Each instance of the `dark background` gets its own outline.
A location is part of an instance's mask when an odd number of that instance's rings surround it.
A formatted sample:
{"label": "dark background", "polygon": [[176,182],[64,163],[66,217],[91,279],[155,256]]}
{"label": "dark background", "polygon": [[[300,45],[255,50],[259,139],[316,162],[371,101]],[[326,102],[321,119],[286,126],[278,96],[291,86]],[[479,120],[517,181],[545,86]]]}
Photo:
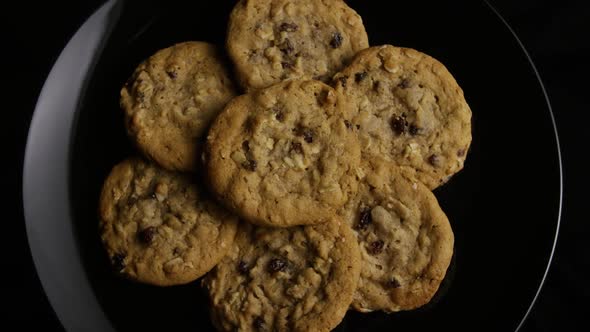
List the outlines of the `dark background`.
{"label": "dark background", "polygon": [[[589,129],[585,120],[590,107],[588,92],[590,72],[589,32],[590,28],[590,6],[587,1],[535,1],[531,0],[513,1],[491,0],[493,4],[517,33],[536,64],[551,100],[558,127],[563,157],[565,190],[561,229],[556,253],[548,279],[534,309],[525,326],[524,331],[578,331],[588,327],[590,291],[587,280],[590,269],[590,252],[582,241],[590,236],[589,220],[583,213],[582,201],[586,196],[582,190],[587,184],[588,151],[587,145],[590,141]],[[16,214],[4,214],[1,245],[3,254],[1,279],[3,312],[2,322],[21,330],[37,329],[41,326],[43,331],[63,331],[47,302],[37,278],[27,245],[21,200],[21,178],[24,147],[29,124],[38,94],[51,67],[68,40],[85,20],[103,2],[96,0],[78,1],[62,0],[33,3],[25,1],[4,5],[0,12],[3,38],[1,75],[2,81],[2,142],[8,142],[8,149],[2,149],[2,159],[11,169],[2,173],[2,187],[6,190],[2,196],[13,199],[3,203]],[[540,178],[539,187],[543,185]]]}

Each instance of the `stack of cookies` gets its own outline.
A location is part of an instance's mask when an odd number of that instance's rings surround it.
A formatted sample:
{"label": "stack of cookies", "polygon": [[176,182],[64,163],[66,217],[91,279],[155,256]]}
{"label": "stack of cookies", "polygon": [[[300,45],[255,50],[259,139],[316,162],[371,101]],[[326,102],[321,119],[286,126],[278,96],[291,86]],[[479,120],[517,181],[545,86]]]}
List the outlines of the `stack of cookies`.
{"label": "stack of cookies", "polygon": [[159,286],[184,284],[200,279],[210,296],[212,321],[220,331],[329,331],[338,325],[348,310],[393,312],[414,309],[428,303],[444,278],[453,253],[454,239],[450,223],[431,191],[446,182],[463,167],[471,139],[471,113],[459,85],[440,62],[418,51],[389,45],[370,47],[361,17],[341,0],[240,0],[230,14],[226,50],[233,64],[236,86],[219,48],[203,42],[185,42],[157,52],[139,66],[121,92],[121,106],[125,113],[127,132],[143,157],[133,156],[114,167],[106,180],[99,200],[101,237],[115,271],[129,279]]}

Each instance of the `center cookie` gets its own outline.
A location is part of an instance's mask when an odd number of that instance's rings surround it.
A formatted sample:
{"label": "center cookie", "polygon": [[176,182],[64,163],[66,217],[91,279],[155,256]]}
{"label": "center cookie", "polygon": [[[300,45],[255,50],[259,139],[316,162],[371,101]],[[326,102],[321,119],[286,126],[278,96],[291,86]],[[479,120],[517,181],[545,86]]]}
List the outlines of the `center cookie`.
{"label": "center cookie", "polygon": [[334,83],[337,90],[348,96],[355,107],[356,114],[353,123],[359,127],[359,136],[363,153],[368,158],[381,158],[389,160],[399,166],[416,172],[416,177],[432,190],[445,182],[454,174],[462,169],[471,140],[471,111],[457,82],[441,63],[429,56],[414,50],[386,45],[370,48],[359,53],[351,65],[335,76]]}
{"label": "center cookie", "polygon": [[184,42],[159,51],[139,66],[121,92],[120,104],[125,113],[128,134],[142,152],[161,166],[170,170],[191,171],[195,170],[200,154],[202,140],[212,120],[235,94],[232,82],[219,53],[213,45],[202,42]]}
{"label": "center cookie", "polygon": [[228,52],[235,65],[236,72],[244,88],[263,88],[288,78],[311,78],[327,81],[336,72],[349,62],[357,52],[368,47],[368,38],[360,16],[341,0],[242,0],[236,4],[230,17],[227,41]]}
{"label": "center cookie", "polygon": [[286,228],[263,228],[244,223],[239,226],[234,245],[226,257],[205,278],[203,282],[210,294],[213,320],[218,329],[224,331],[329,331],[341,321],[347,310],[359,277],[360,269],[358,246],[353,233],[346,224],[333,221],[329,221],[321,225]]}
{"label": "center cookie", "polygon": [[100,199],[100,230],[103,243],[115,270],[128,278],[145,283],[164,286],[188,283],[208,272],[225,254],[231,246],[236,232],[237,218],[204,197],[187,175],[172,173],[138,159],[129,159],[114,167],[104,184]]}
{"label": "center cookie", "polygon": [[360,161],[360,150],[354,127],[350,125],[350,108],[332,88],[318,81],[296,81],[283,82],[268,88],[235,98],[218,117],[212,126],[207,139],[207,167],[212,189],[225,204],[249,221],[261,225],[285,227],[296,225],[321,223],[331,218],[337,209],[343,205],[357,190],[356,168]]}
{"label": "center cookie", "polygon": [[362,263],[360,280],[352,305],[354,309],[364,312],[378,310],[389,312],[414,309],[428,303],[435,294],[444,278],[453,253],[454,236],[447,217],[441,209],[435,197],[422,183],[407,179],[399,170],[389,164],[373,160],[362,165],[366,176],[361,182],[358,195],[339,212],[350,224],[357,233]]}

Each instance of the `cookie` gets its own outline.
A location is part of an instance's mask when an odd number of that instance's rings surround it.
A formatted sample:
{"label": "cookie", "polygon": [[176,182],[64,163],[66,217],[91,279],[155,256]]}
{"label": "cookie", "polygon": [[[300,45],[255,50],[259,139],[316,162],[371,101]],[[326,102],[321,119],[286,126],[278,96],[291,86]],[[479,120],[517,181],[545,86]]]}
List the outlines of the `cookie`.
{"label": "cookie", "polygon": [[136,281],[161,286],[183,284],[193,281],[208,272],[230,250],[237,228],[237,218],[205,197],[187,175],[170,172],[139,159],[128,159],[115,166],[104,183],[99,204],[101,238],[115,270],[123,276]]}
{"label": "cookie", "polygon": [[352,123],[359,128],[359,135],[364,158],[384,158],[403,168],[408,168],[416,171],[416,177],[431,189],[438,187],[463,168],[467,152],[471,142],[471,111],[464,97],[462,90],[447,69],[439,62],[431,57],[416,50],[385,45],[370,48],[359,53],[348,67],[334,77],[334,85],[336,90],[349,97],[356,113]]}
{"label": "cookie", "polygon": [[339,213],[357,233],[361,255],[361,276],[352,305],[354,309],[364,312],[379,310],[390,312],[415,309],[429,302],[436,292],[444,278],[452,257],[454,242],[454,236],[448,219],[430,190],[418,181],[406,177],[401,170],[389,163],[373,160],[369,162],[363,162],[362,170],[366,175],[361,182],[358,195],[347,203]]}
{"label": "cookie", "polygon": [[159,51],[137,67],[133,75],[121,91],[120,104],[125,113],[127,133],[145,156],[167,169],[171,170],[190,171],[195,170],[200,154],[202,140],[212,120],[235,95],[233,84],[219,53],[213,45],[202,42],[184,42]]}
{"label": "cookie", "polygon": [[211,188],[221,201],[246,220],[259,225],[283,227],[298,225],[322,223],[329,219],[357,190],[356,168],[360,161],[360,152],[357,136],[350,124],[350,108],[332,88],[321,82],[293,80],[280,83],[271,87],[238,97],[232,100],[214,122],[207,138],[205,161]]}
{"label": "cookie", "polygon": [[335,221],[329,221],[323,224],[312,226],[299,226],[288,228],[266,228],[244,223],[239,226],[235,242],[227,256],[202,280],[210,295],[212,320],[220,331],[330,331],[342,320],[350,304],[359,279],[360,267],[358,245],[353,233],[348,225]]}
{"label": "cookie", "polygon": [[368,47],[368,38],[361,17],[341,0],[242,0],[236,4],[230,16],[226,45],[229,55],[235,66],[235,70],[242,87],[249,89],[263,88],[289,78],[310,78],[326,81],[352,59],[357,52]]}

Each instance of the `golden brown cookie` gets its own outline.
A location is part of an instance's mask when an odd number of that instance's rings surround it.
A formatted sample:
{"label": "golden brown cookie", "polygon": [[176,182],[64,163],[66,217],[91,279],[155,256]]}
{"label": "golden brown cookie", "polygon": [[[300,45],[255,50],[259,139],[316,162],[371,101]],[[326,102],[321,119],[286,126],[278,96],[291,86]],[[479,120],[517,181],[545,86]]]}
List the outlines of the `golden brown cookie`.
{"label": "golden brown cookie", "polygon": [[238,78],[245,89],[263,88],[290,78],[311,78],[327,81],[339,70],[350,61],[357,52],[368,47],[368,38],[361,17],[342,0],[242,0],[236,4],[230,16],[227,40],[227,50],[234,64]]}
{"label": "golden brown cookie", "polygon": [[359,128],[359,137],[364,159],[382,158],[390,161],[401,167],[415,170],[417,178],[432,189],[444,183],[454,174],[462,169],[471,141],[471,111],[464,97],[463,92],[451,74],[440,62],[429,56],[416,50],[385,45],[370,48],[359,53],[351,64],[333,79],[336,90],[349,97],[356,113],[352,123]]}
{"label": "golden brown cookie", "polygon": [[365,174],[356,197],[348,202],[339,213],[356,231],[361,255],[361,278],[351,307],[362,312],[377,310],[389,312],[415,309],[429,302],[436,292],[445,275],[453,254],[454,238],[449,221],[431,191],[418,181],[408,177],[390,163],[376,160],[362,163],[362,170]]}
{"label": "golden brown cookie", "polygon": [[356,168],[360,161],[360,152],[356,134],[350,124],[350,108],[332,88],[318,81],[305,81],[295,80],[285,82],[233,99],[215,121],[211,128],[207,140],[206,163],[211,187],[221,201],[246,220],[259,225],[283,227],[297,225],[322,223],[331,218],[334,214],[357,190]]}
{"label": "golden brown cookie", "polygon": [[213,45],[202,42],[184,42],[159,51],[137,67],[133,75],[121,91],[121,106],[125,113],[127,131],[130,137],[145,155],[167,169],[172,170],[191,171],[195,169],[199,159],[202,140],[211,122],[229,100],[236,95],[226,67],[218,51]]}
{"label": "golden brown cookie", "polygon": [[235,242],[227,256],[204,278],[203,283],[210,295],[213,322],[220,331],[330,331],[342,320],[351,302],[353,293],[356,288],[360,271],[359,252],[355,236],[348,225],[333,220],[320,225],[285,228],[265,228],[243,223],[239,226]]}
{"label": "golden brown cookie", "polygon": [[188,175],[170,172],[140,159],[133,158],[124,161],[114,167],[104,184],[99,202],[101,239],[115,270],[129,279],[154,285],[165,286],[188,283],[198,278],[210,270],[227,253],[233,242],[237,226],[237,218],[206,198]]}

